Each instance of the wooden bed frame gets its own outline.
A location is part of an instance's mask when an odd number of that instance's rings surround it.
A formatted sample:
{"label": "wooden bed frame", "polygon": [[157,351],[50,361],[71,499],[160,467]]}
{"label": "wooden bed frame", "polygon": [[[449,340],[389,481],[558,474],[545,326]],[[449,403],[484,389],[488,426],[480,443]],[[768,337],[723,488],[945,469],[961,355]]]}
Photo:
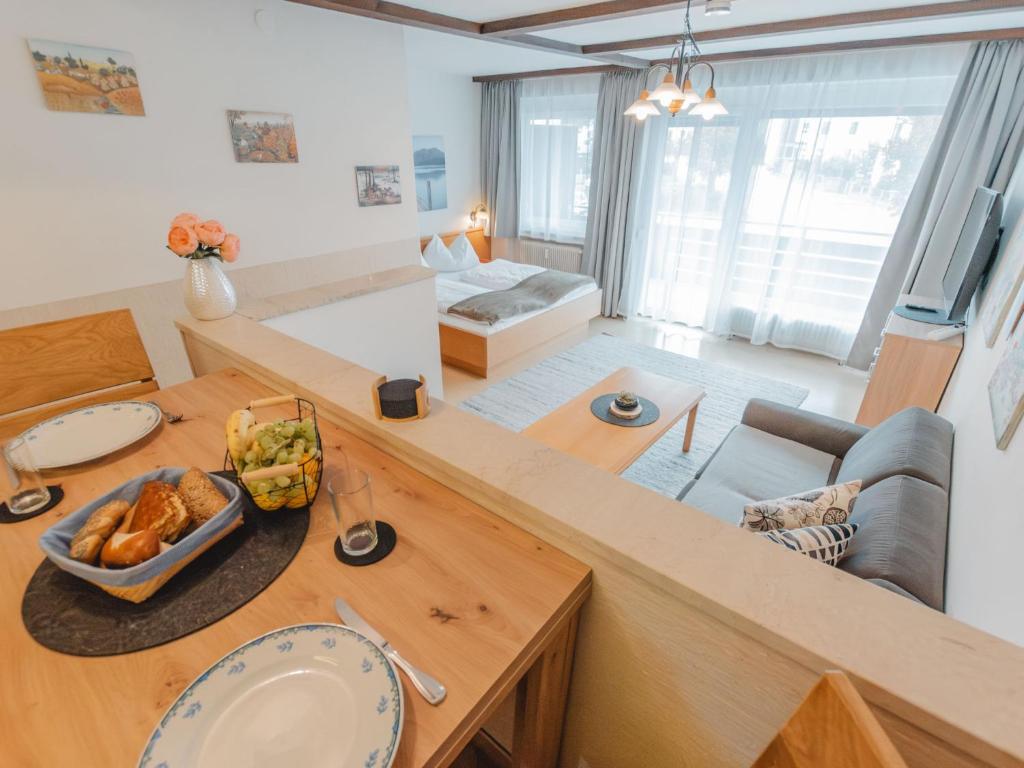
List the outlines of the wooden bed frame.
{"label": "wooden bed frame", "polygon": [[[483,335],[439,322],[441,357],[443,362],[485,378],[497,367],[534,348],[567,333],[585,330],[590,320],[600,314],[602,294],[599,290],[546,311],[541,314],[489,335]],[[491,261],[490,240],[480,228],[465,232],[482,262]],[[439,235],[447,246],[461,233]],[[430,237],[421,239],[421,251],[431,241]]]}

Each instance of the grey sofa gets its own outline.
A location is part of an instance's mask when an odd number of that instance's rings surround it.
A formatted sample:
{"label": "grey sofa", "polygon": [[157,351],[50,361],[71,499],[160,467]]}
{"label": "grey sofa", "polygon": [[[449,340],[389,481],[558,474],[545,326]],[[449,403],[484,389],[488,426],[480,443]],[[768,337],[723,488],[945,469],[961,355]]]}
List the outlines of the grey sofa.
{"label": "grey sofa", "polygon": [[837,482],[862,480],[862,488],[850,520],[860,526],[839,568],[939,610],[943,610],[949,487],[953,445],[953,425],[935,414],[917,407],[901,411],[872,429],[764,400],[750,400],[742,419],[677,498],[731,524],[737,524],[747,503],[790,495]]}

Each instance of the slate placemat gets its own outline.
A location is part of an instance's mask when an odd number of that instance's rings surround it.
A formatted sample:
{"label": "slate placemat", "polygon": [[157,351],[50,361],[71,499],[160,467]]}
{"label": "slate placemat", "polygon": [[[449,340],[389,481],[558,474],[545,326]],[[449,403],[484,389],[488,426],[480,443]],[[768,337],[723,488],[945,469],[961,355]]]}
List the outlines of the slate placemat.
{"label": "slate placemat", "polygon": [[[243,512],[244,524],[193,561],[146,601],[138,605],[113,596],[44,560],[28,583],[22,603],[22,616],[26,629],[40,644],[62,653],[83,656],[106,656],[128,653],[153,647],[195,632],[223,618],[252,599],[277,578],[290,563],[305,539],[310,517],[309,508],[263,512],[246,498]],[[233,477],[232,473],[218,472],[220,476]]]}

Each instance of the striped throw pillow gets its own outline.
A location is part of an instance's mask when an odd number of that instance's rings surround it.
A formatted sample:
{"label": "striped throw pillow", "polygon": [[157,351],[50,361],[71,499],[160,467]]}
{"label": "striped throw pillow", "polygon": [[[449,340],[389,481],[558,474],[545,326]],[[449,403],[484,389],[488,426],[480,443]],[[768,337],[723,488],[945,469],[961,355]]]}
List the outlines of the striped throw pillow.
{"label": "striped throw pillow", "polygon": [[850,542],[858,527],[856,524],[845,523],[839,524],[812,526],[788,530],[777,530],[762,532],[756,534],[769,540],[806,555],[811,558],[833,566],[837,564],[845,554]]}

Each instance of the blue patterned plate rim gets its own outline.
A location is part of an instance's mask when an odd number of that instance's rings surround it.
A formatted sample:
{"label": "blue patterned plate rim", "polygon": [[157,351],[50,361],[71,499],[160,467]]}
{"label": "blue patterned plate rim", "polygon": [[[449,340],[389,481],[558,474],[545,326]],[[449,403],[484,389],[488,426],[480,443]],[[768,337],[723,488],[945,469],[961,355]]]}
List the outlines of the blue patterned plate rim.
{"label": "blue patterned plate rim", "polygon": [[29,450],[32,451],[31,443],[37,439],[39,431],[50,426],[60,426],[65,419],[80,413],[111,410],[116,411],[126,407],[144,408],[150,411],[154,418],[148,427],[127,441],[115,446],[105,446],[90,454],[86,454],[70,463],[51,463],[36,460],[37,469],[50,469],[79,464],[108,455],[124,448],[138,441],[154,430],[162,421],[162,412],[156,404],[146,401],[127,400],[129,401],[118,401],[82,406],[49,418],[27,429],[18,436],[29,444]]}
{"label": "blue patterned plate rim", "polygon": [[[154,750],[167,727],[176,717],[185,705],[217,671],[234,662],[233,666],[228,668],[228,675],[234,674],[238,667],[238,661],[249,650],[260,647],[265,642],[305,632],[320,632],[328,630],[333,634],[342,634],[352,636],[371,653],[386,672],[391,690],[391,701],[387,702],[382,695],[377,711],[382,713],[381,706],[386,703],[395,705],[395,714],[390,743],[382,750],[373,750],[361,768],[390,768],[396,756],[404,723],[404,695],[397,671],[393,664],[375,644],[360,633],[344,625],[331,623],[319,622],[292,625],[273,630],[246,642],[234,649],[209,667],[190,683],[167,709],[150,736],[137,764],[137,768],[179,768],[164,761],[151,766]],[[328,637],[320,642],[328,652],[334,648],[333,638]],[[181,713],[184,718],[190,717],[196,701]],[[287,641],[281,645],[290,649],[291,643]],[[280,645],[278,651],[283,652]]]}

